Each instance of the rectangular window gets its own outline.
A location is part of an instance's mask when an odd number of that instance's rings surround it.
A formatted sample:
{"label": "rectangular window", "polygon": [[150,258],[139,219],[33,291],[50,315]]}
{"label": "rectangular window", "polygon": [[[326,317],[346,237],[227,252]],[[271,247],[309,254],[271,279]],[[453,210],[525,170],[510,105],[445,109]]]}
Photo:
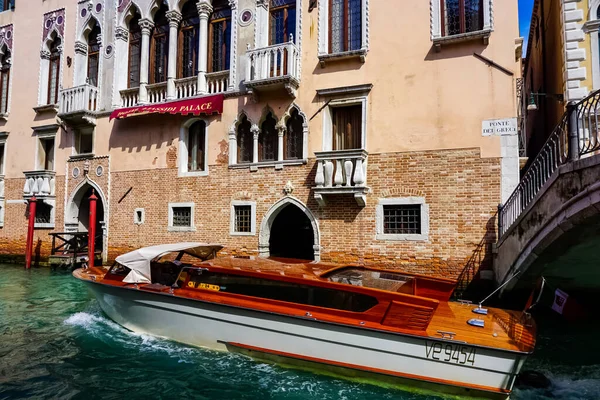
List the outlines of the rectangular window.
{"label": "rectangular window", "polygon": [[10,67],[5,68],[1,71],[0,84],[0,113],[4,114],[8,114],[8,95],[9,87]]}
{"label": "rectangular window", "polygon": [[172,210],[173,216],[172,227],[191,227],[191,207],[173,207]]}
{"label": "rectangular window", "polygon": [[48,89],[48,104],[57,104],[58,102],[59,72],[60,74],[60,55],[56,56],[52,56],[50,59],[49,82]]}
{"label": "rectangular window", "polygon": [[10,10],[14,9],[15,4],[15,0],[0,0],[0,12],[3,11]]}
{"label": "rectangular window", "polygon": [[483,0],[441,0],[442,32],[444,36],[449,36],[478,31],[483,29]]}
{"label": "rectangular window", "polygon": [[270,9],[270,18],[269,31],[270,45],[285,43],[290,40],[290,34],[296,42],[296,0],[271,0]]}
{"label": "rectangular window", "polygon": [[203,121],[198,121],[190,127],[188,139],[188,172],[197,171],[203,171],[205,166],[205,153],[204,149],[205,145],[205,130]]}
{"label": "rectangular window", "polygon": [[333,150],[339,150],[360,149],[362,146],[362,133],[362,105],[358,105],[331,107],[331,109],[333,136]]}
{"label": "rectangular window", "polygon": [[52,222],[51,218],[52,206],[42,201],[37,201],[36,205],[35,224],[49,224]]}
{"label": "rectangular window", "polygon": [[418,204],[414,205],[383,205],[383,214],[384,234],[421,234],[421,205]]}
{"label": "rectangular window", "polygon": [[211,17],[209,32],[209,60],[208,64],[211,72],[216,72],[229,70],[230,66],[230,51],[231,29],[231,10],[227,8],[220,10],[216,10]]}
{"label": "rectangular window", "polygon": [[134,88],[139,87],[140,79],[140,72],[141,50],[141,31],[135,32],[130,32],[129,51],[129,61],[128,65],[129,71],[128,88]]}
{"label": "rectangular window", "polygon": [[76,136],[75,140],[76,148],[76,154],[89,154],[93,153],[93,131],[76,131]]}
{"label": "rectangular window", "polygon": [[39,168],[50,171],[54,171],[54,157],[55,137],[48,137],[46,138],[40,138],[39,157]]}
{"label": "rectangular window", "polygon": [[198,30],[196,25],[192,25],[184,28],[182,28],[180,35],[181,40],[180,47],[182,51],[180,77],[183,78],[191,77],[197,75],[198,65],[197,48],[198,50],[198,38],[197,34]]}
{"label": "rectangular window", "polygon": [[161,83],[167,81],[168,49],[168,34],[156,34],[154,37],[154,49],[153,47],[154,57],[153,70],[151,75],[152,81],[151,83]]}
{"label": "rectangular window", "polygon": [[235,222],[234,231],[240,233],[250,233],[252,225],[251,214],[252,216],[251,209],[251,205],[234,205],[235,215]]}
{"label": "rectangular window", "polygon": [[4,165],[5,149],[5,145],[4,143],[0,143],[0,175],[4,175]]}
{"label": "rectangular window", "polygon": [[362,0],[329,0],[329,39],[329,53],[335,53],[359,50],[362,44]]}
{"label": "rectangular window", "polygon": [[93,86],[98,86],[98,79],[99,57],[99,47],[95,47],[96,50],[92,53],[88,53],[88,83]]}

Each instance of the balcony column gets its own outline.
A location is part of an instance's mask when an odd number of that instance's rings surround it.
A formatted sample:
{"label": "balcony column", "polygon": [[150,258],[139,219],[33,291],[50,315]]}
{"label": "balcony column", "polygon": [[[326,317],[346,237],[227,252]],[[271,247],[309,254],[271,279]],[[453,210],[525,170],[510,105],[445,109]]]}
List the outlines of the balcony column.
{"label": "balcony column", "polygon": [[199,16],[199,34],[198,67],[198,75],[197,94],[203,94],[207,93],[207,85],[206,78],[208,54],[208,19],[213,10],[209,0],[201,0],[197,2],[197,8]]}
{"label": "balcony column", "polygon": [[167,81],[167,99],[170,100],[177,98],[175,84],[177,64],[178,46],[178,33],[179,25],[182,19],[181,13],[175,10],[173,10],[166,13],[166,16],[169,22],[169,51],[168,58]]}
{"label": "balcony column", "polygon": [[229,165],[233,165],[237,164],[237,149],[236,130],[234,126],[229,132],[228,136],[229,142]]}
{"label": "balcony column", "polygon": [[148,104],[148,95],[146,85],[148,84],[149,76],[149,65],[150,43],[150,36],[155,23],[148,19],[141,19],[139,23],[141,30],[142,36],[141,49],[140,72],[139,102],[141,104]]}
{"label": "balcony column", "polygon": [[254,124],[251,128],[251,132],[253,135],[253,158],[252,162],[254,163],[258,163],[259,158],[258,151],[258,142],[260,130],[258,126]]}

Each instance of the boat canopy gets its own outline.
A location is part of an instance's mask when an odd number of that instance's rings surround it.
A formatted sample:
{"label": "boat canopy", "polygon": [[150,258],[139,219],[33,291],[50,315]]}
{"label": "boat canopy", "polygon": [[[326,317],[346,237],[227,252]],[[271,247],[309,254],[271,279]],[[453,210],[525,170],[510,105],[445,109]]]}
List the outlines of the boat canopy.
{"label": "boat canopy", "polygon": [[179,243],[159,245],[141,248],[125,254],[116,257],[115,261],[131,270],[122,282],[129,283],[151,283],[151,262],[154,260],[172,252],[183,252],[197,258],[204,260],[214,258],[217,252],[223,248],[223,245],[202,243],[196,242],[187,242],[185,243]]}

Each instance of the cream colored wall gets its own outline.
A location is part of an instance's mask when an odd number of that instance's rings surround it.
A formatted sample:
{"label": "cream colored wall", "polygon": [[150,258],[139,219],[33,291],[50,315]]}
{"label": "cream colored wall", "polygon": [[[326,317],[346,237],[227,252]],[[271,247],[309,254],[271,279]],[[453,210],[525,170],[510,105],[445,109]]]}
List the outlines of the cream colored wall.
{"label": "cream colored wall", "polygon": [[[445,46],[436,54],[430,39],[430,9],[428,1],[398,1],[370,0],[370,45],[365,64],[355,60],[327,64],[324,69],[319,66],[317,55],[318,9],[308,13],[307,0],[303,0],[302,77],[296,102],[309,119],[327,100],[317,98],[316,90],[369,83],[373,85],[368,104],[367,135],[367,150],[372,153],[463,148],[480,148],[483,157],[500,157],[500,139],[481,137],[481,122],[486,119],[516,116],[515,79],[520,75],[519,64],[515,59],[515,39],[518,35],[517,0],[494,0],[494,31],[491,35],[489,45],[484,46],[480,40]],[[11,112],[8,122],[0,129],[10,132],[6,169],[8,178],[24,177],[21,172],[34,169],[36,144],[30,127],[54,123],[55,119],[52,114],[36,116],[32,108],[37,105],[37,95],[43,14],[53,9],[66,8],[66,23],[63,59],[63,87],[71,87],[73,66],[66,68],[66,56],[73,57],[76,4],[69,0],[46,0],[33,9],[19,5],[14,12],[0,13],[0,25],[15,24]],[[178,147],[180,128],[186,117],[143,116],[110,123],[105,116],[96,122],[95,155],[111,154],[111,171],[163,168],[167,166],[167,152]],[[280,118],[292,101],[289,97],[276,97],[264,95],[255,104],[247,97],[227,98],[225,102],[223,115],[209,118],[209,164],[215,164],[223,146],[228,143],[228,130],[242,108],[257,123],[267,103]],[[64,173],[66,160],[71,153],[71,133],[58,130],[55,169],[59,175]],[[322,111],[310,122],[309,143],[309,157],[322,149]],[[513,72],[511,76],[475,58],[475,51]],[[237,74],[245,74],[240,67]],[[238,48],[247,44],[239,42]]]}
{"label": "cream colored wall", "polygon": [[[40,65],[40,55],[42,40],[43,17],[45,13],[62,8],[66,9],[64,41],[64,50],[62,60],[62,82],[64,87],[70,87],[72,82],[72,68],[66,66],[66,56],[73,57],[74,37],[74,22],[76,3],[70,0],[48,0],[41,2],[36,2],[35,7],[28,6],[29,0],[17,2],[15,11],[7,11],[0,13],[0,27],[13,23],[14,27],[14,38],[11,73],[11,95],[10,114],[6,123],[0,123],[0,130],[9,132],[6,149],[6,163],[5,174],[6,178],[24,178],[23,171],[36,170],[36,160],[37,139],[33,134],[32,127],[57,123],[53,113],[37,115],[33,109],[38,104],[38,89]],[[71,153],[71,149],[65,147],[66,136],[58,130],[55,145],[55,169],[59,175],[65,172],[65,161]]]}

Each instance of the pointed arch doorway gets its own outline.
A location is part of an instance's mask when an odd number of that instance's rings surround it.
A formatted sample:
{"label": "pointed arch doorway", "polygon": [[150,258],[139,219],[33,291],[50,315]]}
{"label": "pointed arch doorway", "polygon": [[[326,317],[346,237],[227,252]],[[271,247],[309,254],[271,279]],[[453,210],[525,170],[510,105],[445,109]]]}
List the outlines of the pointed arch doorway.
{"label": "pointed arch doorway", "polygon": [[89,232],[89,217],[90,203],[89,198],[93,192],[98,198],[96,205],[96,249],[101,250],[103,259],[106,260],[106,207],[106,201],[103,193],[96,184],[88,180],[80,183],[73,192],[67,204],[65,219],[65,232]]}
{"label": "pointed arch doorway", "polygon": [[292,197],[286,197],[274,204],[263,218],[259,238],[259,252],[262,257],[292,258],[313,261],[320,261],[320,236],[317,222],[312,213],[303,203]]}

